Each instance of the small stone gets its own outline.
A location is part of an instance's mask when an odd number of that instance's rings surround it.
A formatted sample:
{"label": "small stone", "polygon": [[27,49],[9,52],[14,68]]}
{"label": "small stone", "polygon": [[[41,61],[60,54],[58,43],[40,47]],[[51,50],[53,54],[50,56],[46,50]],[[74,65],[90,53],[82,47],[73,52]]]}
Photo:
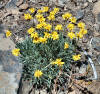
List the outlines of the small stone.
{"label": "small stone", "polygon": [[92,41],[92,43],[91,43],[93,48],[100,52],[100,37],[94,37]]}
{"label": "small stone", "polygon": [[90,2],[92,2],[92,0],[87,0]]}
{"label": "small stone", "polygon": [[87,1],[85,4],[84,2],[83,8],[85,8],[89,5]]}
{"label": "small stone", "polygon": [[92,11],[96,17],[98,13],[99,15],[100,11],[100,1],[99,1],[95,3],[93,9],[93,11]]}
{"label": "small stone", "polygon": [[97,60],[100,65],[100,54],[97,59]]}
{"label": "small stone", "polygon": [[82,66],[80,68],[79,73],[82,74],[86,73],[87,64],[86,66],[86,64],[82,64]]}
{"label": "small stone", "polygon": [[5,8],[17,8],[16,5],[17,0],[8,0],[10,1],[6,4]]}
{"label": "small stone", "polygon": [[100,13],[98,13],[97,16],[97,20],[100,24]]}
{"label": "small stone", "polygon": [[76,16],[77,20],[82,19],[84,16],[84,11],[80,10],[78,10],[76,14]]}
{"label": "small stone", "polygon": [[26,10],[28,8],[28,4],[23,4],[18,7],[21,9]]}
{"label": "small stone", "polygon": [[18,6],[22,4],[24,0],[20,0],[16,2],[17,7]]}

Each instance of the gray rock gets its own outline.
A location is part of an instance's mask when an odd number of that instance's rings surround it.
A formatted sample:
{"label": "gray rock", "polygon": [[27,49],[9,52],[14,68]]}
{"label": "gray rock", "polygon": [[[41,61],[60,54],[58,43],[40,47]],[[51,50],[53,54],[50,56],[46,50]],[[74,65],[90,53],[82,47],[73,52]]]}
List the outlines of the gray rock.
{"label": "gray rock", "polygon": [[5,8],[17,8],[16,5],[17,0],[11,0],[6,4]]}
{"label": "gray rock", "polygon": [[98,51],[100,52],[100,38],[98,37],[94,37],[92,41],[92,47]]}
{"label": "gray rock", "polygon": [[100,65],[100,53],[97,59],[97,60]]}
{"label": "gray rock", "polygon": [[84,11],[82,10],[78,10],[76,14],[76,16],[77,20],[82,19],[84,16]]}
{"label": "gray rock", "polygon": [[100,22],[100,13],[97,14],[97,20],[99,24]]}

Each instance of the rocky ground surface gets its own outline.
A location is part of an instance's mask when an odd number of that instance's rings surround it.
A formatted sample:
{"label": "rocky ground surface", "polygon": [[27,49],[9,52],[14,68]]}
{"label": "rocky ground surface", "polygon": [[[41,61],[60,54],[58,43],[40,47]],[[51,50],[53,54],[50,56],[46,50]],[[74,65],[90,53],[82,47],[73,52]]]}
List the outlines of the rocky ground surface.
{"label": "rocky ground surface", "polygon": [[[94,63],[97,70],[98,77],[98,81],[100,81],[100,0],[0,0],[0,94],[17,94],[18,87],[21,75],[22,66],[19,64],[18,59],[13,56],[12,57],[11,50],[15,47],[15,43],[20,40],[20,41],[24,39],[23,38],[25,34],[26,33],[22,31],[24,31],[30,26],[32,22],[25,22],[23,18],[23,14],[31,7],[39,7],[49,5],[49,6],[53,6],[55,5],[61,8],[65,11],[69,10],[71,12],[75,15],[77,19],[85,22],[88,30],[88,34],[82,39],[82,44],[80,45],[84,47],[83,48],[87,50],[88,53],[91,57]],[[97,87],[100,87],[100,82],[93,82],[88,89],[94,94],[99,94],[100,88]],[[9,29],[13,31],[13,37],[11,38],[6,38],[5,35],[5,30],[8,29]],[[27,87],[27,85],[24,85],[24,89],[25,89],[25,87],[29,90],[30,87]],[[28,94],[26,89],[24,92],[26,93],[19,93],[22,94]],[[40,94],[46,94],[45,91],[41,91],[42,93]],[[78,94],[74,92],[70,94]],[[66,93],[62,93],[60,94],[64,94]],[[39,91],[34,91],[37,92]],[[39,93],[34,93],[37,94]],[[89,93],[84,93],[87,94]],[[33,92],[32,94],[34,94]]]}

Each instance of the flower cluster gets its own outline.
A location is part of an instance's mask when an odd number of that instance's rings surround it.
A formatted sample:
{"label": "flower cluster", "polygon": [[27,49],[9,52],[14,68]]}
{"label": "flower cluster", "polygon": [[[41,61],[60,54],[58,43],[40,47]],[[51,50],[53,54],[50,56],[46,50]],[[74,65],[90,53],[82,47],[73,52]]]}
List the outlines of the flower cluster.
{"label": "flower cluster", "polygon": [[[81,59],[81,55],[80,54],[76,55],[75,52],[75,46],[72,42],[73,40],[77,40],[76,41],[80,38],[82,38],[86,33],[87,35],[87,31],[85,28],[85,23],[81,22],[77,22],[77,20],[71,13],[67,12],[61,15],[64,22],[64,24],[59,23],[53,24],[54,23],[57,16],[57,13],[61,10],[58,8],[54,8],[52,11],[49,7],[45,6],[47,7],[42,7],[41,9],[37,9],[31,8],[29,9],[28,13],[24,14],[24,16],[25,20],[29,21],[32,19],[34,19],[38,22],[34,25],[36,26],[32,26],[27,30],[28,36],[29,34],[28,39],[27,38],[24,42],[17,44],[17,48],[12,50],[12,54],[16,56],[21,56],[19,57],[23,60],[22,61],[29,71],[27,71],[26,75],[30,75],[27,77],[31,77],[34,81],[33,82],[37,79],[39,80],[43,78],[42,77],[51,81],[58,73],[60,69],[68,71],[66,70],[71,67],[69,67],[71,63],[72,62],[77,61]],[[8,37],[11,35],[10,31],[7,31],[6,34],[7,38]],[[33,16],[33,15],[36,10],[36,13],[34,17]],[[77,32],[76,30],[77,28]],[[36,81],[37,83],[37,80]]]}

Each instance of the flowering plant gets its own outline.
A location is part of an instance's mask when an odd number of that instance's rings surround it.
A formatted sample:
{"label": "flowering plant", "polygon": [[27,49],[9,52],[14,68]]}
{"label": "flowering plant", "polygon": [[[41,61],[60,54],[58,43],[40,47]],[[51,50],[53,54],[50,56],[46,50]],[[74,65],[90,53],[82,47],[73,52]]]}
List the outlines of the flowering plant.
{"label": "flowering plant", "polygon": [[[21,64],[22,62],[24,66],[23,69],[23,78],[25,78],[25,80],[30,80],[33,84],[35,86],[46,86],[49,88],[53,85],[55,81],[54,80],[58,77],[58,79],[59,83],[64,83],[64,80],[66,76],[66,72],[68,74],[70,74],[71,66],[72,63],[76,61],[81,59],[81,55],[80,54],[76,54],[76,47],[74,43],[72,42],[77,40],[87,33],[87,31],[85,28],[85,24],[82,22],[77,22],[77,18],[73,17],[71,13],[67,12],[63,14],[62,13],[62,18],[64,22],[64,23],[61,24],[61,22],[57,23],[56,24],[57,13],[61,11],[60,10],[59,8],[55,8],[52,10],[48,8],[50,7],[43,7],[40,9],[36,10],[33,8],[29,9],[29,13],[24,14],[24,17],[27,21],[35,19],[38,23],[34,26],[30,27],[27,31],[27,32],[29,35],[24,41],[20,43],[20,42],[16,44],[16,50],[15,48],[12,52],[13,55],[18,56],[19,56]],[[8,36],[10,35],[12,35],[7,32]],[[34,17],[31,15],[35,14],[35,16]],[[59,74],[60,73],[61,73],[59,77],[58,76]]]}

